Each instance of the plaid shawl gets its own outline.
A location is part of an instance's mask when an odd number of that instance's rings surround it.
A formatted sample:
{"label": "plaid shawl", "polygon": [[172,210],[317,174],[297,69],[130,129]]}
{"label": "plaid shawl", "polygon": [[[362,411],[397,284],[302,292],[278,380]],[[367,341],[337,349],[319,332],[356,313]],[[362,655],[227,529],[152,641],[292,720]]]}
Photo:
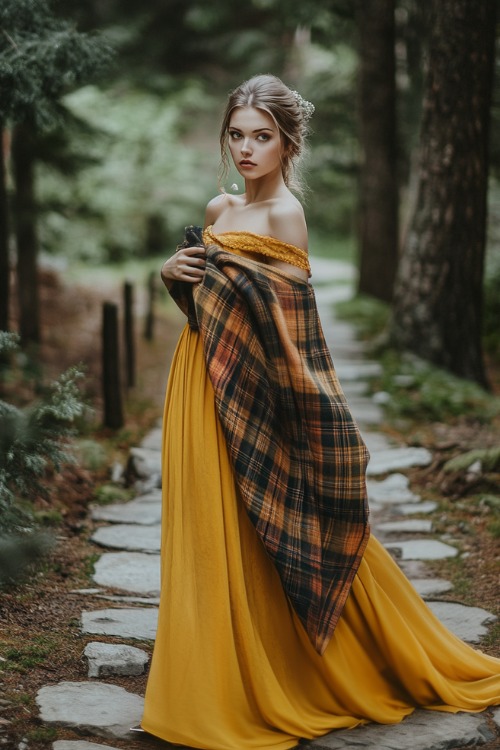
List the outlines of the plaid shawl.
{"label": "plaid shawl", "polygon": [[318,653],[324,651],[339,618],[363,554],[369,534],[365,478],[368,453],[342,393],[321,328],[313,290],[309,284],[262,263],[254,262],[211,245],[207,249],[206,273],[201,284],[177,286],[170,293],[187,313],[186,297],[191,290],[196,319],[190,314],[190,326],[198,328],[203,342],[205,357],[238,488],[250,517],[281,578],[283,587]]}

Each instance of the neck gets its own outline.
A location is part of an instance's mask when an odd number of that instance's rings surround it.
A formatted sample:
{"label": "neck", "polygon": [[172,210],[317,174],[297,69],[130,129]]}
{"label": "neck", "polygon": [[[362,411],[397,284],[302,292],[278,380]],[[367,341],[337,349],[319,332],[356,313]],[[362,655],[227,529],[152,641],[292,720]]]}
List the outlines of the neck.
{"label": "neck", "polygon": [[260,202],[276,198],[285,191],[287,190],[286,186],[284,182],[281,169],[272,174],[268,174],[261,178],[254,180],[245,180],[245,203],[248,204]]}

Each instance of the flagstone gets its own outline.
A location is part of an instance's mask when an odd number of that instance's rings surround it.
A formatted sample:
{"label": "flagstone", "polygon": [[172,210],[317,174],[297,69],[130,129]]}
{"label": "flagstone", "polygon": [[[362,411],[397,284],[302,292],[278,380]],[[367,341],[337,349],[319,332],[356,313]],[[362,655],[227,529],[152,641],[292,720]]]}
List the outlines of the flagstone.
{"label": "flagstone", "polygon": [[81,617],[81,625],[83,633],[98,635],[107,635],[133,639],[154,640],[156,636],[158,612],[157,608],[149,607],[126,608],[106,609],[90,611],[83,611]]}
{"label": "flagstone", "polygon": [[402,560],[409,560],[413,559],[420,560],[439,560],[454,557],[459,554],[459,550],[438,540],[421,539],[423,540],[412,540],[394,541],[386,542],[384,546],[388,549],[398,549]]}
{"label": "flagstone", "polygon": [[[405,501],[408,504],[420,502],[420,497],[412,492],[409,487],[409,479],[404,475],[400,473],[394,473],[382,480],[367,480],[367,489],[369,501],[380,503],[384,505],[398,504]],[[373,452],[372,456],[389,453],[392,449],[388,451]]]}
{"label": "flagstone", "polygon": [[428,533],[432,532],[433,524],[431,520],[423,519],[405,519],[407,520],[383,522],[376,524],[375,528],[378,532],[393,533]]}
{"label": "flagstone", "polygon": [[126,503],[94,507],[92,510],[92,520],[105,521],[113,523],[131,523],[141,525],[154,525],[161,522],[161,504],[152,502],[150,503],[136,500]]}
{"label": "flagstone", "polygon": [[410,581],[416,590],[422,597],[433,596],[449,592],[453,589],[453,584],[445,579],[433,578],[418,578],[416,579],[410,579]]}
{"label": "flagstone", "polygon": [[156,553],[160,551],[161,533],[161,525],[154,525],[144,526],[125,524],[113,524],[113,525],[98,528],[91,537],[92,541],[102,546],[112,548],[124,550],[148,552],[152,552]]}
{"label": "flagstone", "polygon": [[367,476],[373,476],[408,468],[419,466],[426,466],[430,464],[432,460],[432,454],[426,448],[420,447],[397,447],[385,451],[381,451],[373,453],[367,469]]}
{"label": "flagstone", "polygon": [[493,738],[487,727],[484,717],[463,713],[455,714],[418,710],[397,725],[385,725],[371,724],[353,729],[336,731],[313,741],[306,746],[318,750],[397,750],[449,750],[456,747],[475,746],[480,745]]}
{"label": "flagstone", "polygon": [[123,644],[113,644],[98,642],[89,642],[84,649],[84,654],[88,661],[88,676],[92,678],[97,678],[109,675],[131,675],[133,676],[143,674],[145,670],[145,666],[149,660],[149,654],[143,650],[136,647]]}
{"label": "flagstone", "polygon": [[83,733],[105,737],[124,738],[130,737],[130,727],[142,720],[143,698],[135,694],[127,692],[124,688],[115,685],[92,681],[93,682],[64,682],[54,685],[45,686],[38,691],[36,701],[40,709],[40,718],[44,723],[71,728]]}
{"label": "flagstone", "polygon": [[479,642],[481,638],[488,634],[488,626],[498,619],[495,615],[481,608],[468,606],[453,602],[431,601],[427,603],[429,607],[443,624],[456,635],[463,640],[473,643]]}
{"label": "flagstone", "polygon": [[53,743],[53,750],[112,750],[110,745],[97,744],[93,742],[88,742],[84,740],[59,740]]}
{"label": "flagstone", "polygon": [[157,596],[160,589],[160,559],[159,555],[135,552],[114,552],[103,554],[95,564],[92,577],[95,583],[101,586],[119,589],[136,594],[145,594]]}
{"label": "flagstone", "polygon": [[398,513],[402,515],[410,515],[420,513],[425,514],[434,512],[438,507],[438,503],[433,501],[422,501],[417,504],[413,503],[404,503],[400,505],[394,505],[391,510],[395,513]]}

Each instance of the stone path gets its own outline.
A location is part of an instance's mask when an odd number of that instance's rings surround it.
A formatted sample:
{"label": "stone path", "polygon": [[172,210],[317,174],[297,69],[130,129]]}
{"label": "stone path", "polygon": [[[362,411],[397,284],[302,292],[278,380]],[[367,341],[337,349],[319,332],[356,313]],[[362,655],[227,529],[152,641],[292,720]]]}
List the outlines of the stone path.
{"label": "stone path", "polygon": [[[93,578],[96,587],[75,592],[95,600],[112,601],[113,605],[81,612],[81,632],[90,637],[82,655],[88,665],[88,680],[47,685],[38,692],[37,699],[41,721],[48,725],[68,728],[95,739],[59,740],[53,743],[52,750],[105,750],[113,747],[113,739],[132,739],[129,729],[141,721],[143,700],[140,696],[105,681],[109,675],[139,675],[146,667],[156,630],[159,584],[159,559],[161,500],[160,456],[161,431],[158,427],[148,435],[140,446],[132,450],[130,459],[137,475],[136,497],[128,503],[97,507],[91,512],[96,526],[92,539],[102,552],[95,566]],[[345,263],[316,259],[312,266],[315,277],[321,281],[316,290],[325,336],[333,352],[335,365],[352,409],[372,454],[367,476],[374,533],[393,554],[423,598],[430,597],[429,605],[439,619],[461,638],[474,643],[484,635],[494,616],[482,609],[437,600],[438,595],[453,588],[448,581],[430,577],[424,562],[461,555],[460,549],[436,537],[431,520],[424,518],[436,509],[436,502],[424,502],[412,491],[404,471],[410,467],[428,465],[433,458],[427,450],[392,444],[378,428],[383,418],[377,399],[366,396],[368,380],[380,373],[379,363],[366,360],[364,349],[351,326],[333,318],[333,302],[352,295],[353,269]],[[319,750],[351,750],[362,748],[369,750],[442,750],[479,746],[497,737],[500,748],[500,708],[479,715],[438,713],[419,710],[397,726],[368,725],[347,731],[337,731],[304,745]],[[122,644],[119,639],[135,639],[139,647]],[[143,739],[143,747],[168,746]],[[97,635],[106,642],[92,641],[92,635]]]}

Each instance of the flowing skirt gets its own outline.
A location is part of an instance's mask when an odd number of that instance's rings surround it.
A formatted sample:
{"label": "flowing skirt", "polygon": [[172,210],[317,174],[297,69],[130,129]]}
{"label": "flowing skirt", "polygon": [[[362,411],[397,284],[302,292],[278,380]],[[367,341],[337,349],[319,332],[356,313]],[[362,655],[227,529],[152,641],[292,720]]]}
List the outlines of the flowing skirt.
{"label": "flowing skirt", "polygon": [[500,702],[500,661],[471,649],[445,628],[431,612],[382,546],[372,536],[334,635],[322,657],[317,654],[284,594],[278,575],[243,508],[235,483],[204,360],[200,336],[186,326],[176,349],[167,391],[164,434],[162,557],[162,587],[158,630],[147,688],[142,728],[174,744],[209,750],[280,750],[295,747],[300,738],[313,738],[338,728],[352,727],[366,722],[397,723],[417,707],[446,711],[478,711]]}

